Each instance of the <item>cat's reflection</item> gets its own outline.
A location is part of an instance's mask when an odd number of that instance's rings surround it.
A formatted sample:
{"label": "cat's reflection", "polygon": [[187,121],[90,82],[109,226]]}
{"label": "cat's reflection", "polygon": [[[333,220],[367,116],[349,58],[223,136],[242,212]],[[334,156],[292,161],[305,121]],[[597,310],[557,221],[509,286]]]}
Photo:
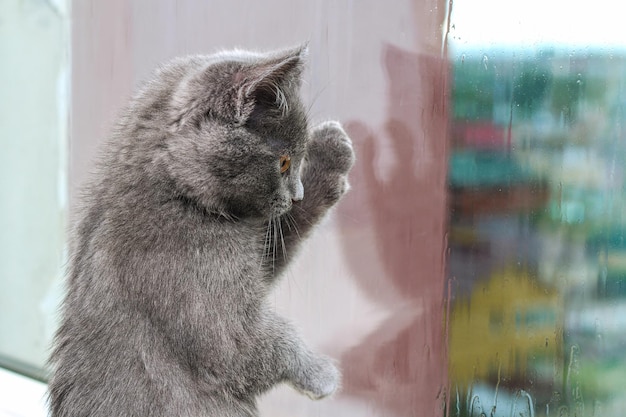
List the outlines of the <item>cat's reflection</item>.
{"label": "cat's reflection", "polygon": [[383,50],[382,61],[388,80],[388,118],[382,129],[356,121],[348,124],[348,130],[357,149],[358,161],[351,177],[353,189],[339,211],[345,255],[360,286],[372,300],[389,311],[389,317],[356,346],[343,354],[344,394],[360,398],[385,411],[385,415],[436,415],[441,413],[447,374],[444,333],[443,294],[445,270],[446,172],[446,84],[448,67],[442,58],[405,51],[388,44]]}

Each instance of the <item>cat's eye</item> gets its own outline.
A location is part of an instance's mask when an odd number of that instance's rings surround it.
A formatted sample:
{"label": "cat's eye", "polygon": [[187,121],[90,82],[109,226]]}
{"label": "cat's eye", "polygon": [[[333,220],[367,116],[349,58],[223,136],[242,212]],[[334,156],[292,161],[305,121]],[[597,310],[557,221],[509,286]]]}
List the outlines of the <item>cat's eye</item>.
{"label": "cat's eye", "polygon": [[286,172],[289,168],[291,163],[291,158],[287,155],[282,155],[280,158],[280,172],[282,173]]}

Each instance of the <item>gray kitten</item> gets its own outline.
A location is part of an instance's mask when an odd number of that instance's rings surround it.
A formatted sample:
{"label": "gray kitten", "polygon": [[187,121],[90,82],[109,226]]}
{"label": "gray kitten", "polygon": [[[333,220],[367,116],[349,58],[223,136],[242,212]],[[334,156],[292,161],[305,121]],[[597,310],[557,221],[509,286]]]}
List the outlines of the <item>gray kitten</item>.
{"label": "gray kitten", "polygon": [[177,59],[160,68],[130,104],[103,151],[94,180],[86,186],[80,217],[73,235],[67,294],[51,361],[54,369],[49,388],[49,402],[53,417],[111,416],[257,416],[255,397],[284,381],[315,400],[332,394],[338,388],[340,373],[330,360],[309,350],[288,322],[274,313],[267,303],[268,293],[303,239],[348,189],[347,174],[355,160],[350,140],[337,122],[326,122],[309,131],[306,113],[298,94],[306,47],[266,54],[239,51]]}

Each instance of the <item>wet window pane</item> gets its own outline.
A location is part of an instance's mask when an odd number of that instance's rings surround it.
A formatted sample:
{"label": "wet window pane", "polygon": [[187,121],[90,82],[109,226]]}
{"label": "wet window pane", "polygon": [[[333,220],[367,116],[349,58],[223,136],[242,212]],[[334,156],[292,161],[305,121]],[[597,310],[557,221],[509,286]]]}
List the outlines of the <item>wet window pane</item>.
{"label": "wet window pane", "polygon": [[0,115],[0,252],[0,364],[33,375],[42,376],[41,369],[47,358],[50,339],[53,333],[62,273],[66,218],[67,145],[69,50],[69,17],[63,1],[52,2],[7,0],[0,2]]}
{"label": "wet window pane", "polygon": [[600,0],[585,6],[565,1],[419,0],[340,2],[329,0],[200,2],[193,0],[82,1],[8,0],[0,5],[0,58],[9,57],[0,69],[0,104],[2,219],[0,238],[0,364],[41,375],[55,323],[61,288],[68,211],[93,165],[97,147],[106,139],[122,106],[158,64],[176,56],[235,47],[268,50],[309,42],[310,49],[302,92],[312,123],[333,118],[342,122],[353,141],[358,160],[350,176],[352,190],[312,235],[270,298],[278,310],[296,323],[310,346],[336,359],[343,372],[342,391],[330,400],[313,402],[284,385],[260,399],[261,415],[403,416],[623,416],[626,410],[621,388],[626,384],[626,228],[624,224],[626,192],[626,43],[619,1]]}
{"label": "wet window pane", "polygon": [[[451,96],[449,174],[448,278],[449,294],[448,335],[450,396],[448,414],[455,416],[531,416],[622,416],[626,410],[622,387],[626,384],[626,314],[626,281],[624,227],[626,148],[624,144],[626,60],[626,43],[609,20],[599,19],[597,13],[609,13],[613,4],[606,2],[572,11],[567,3],[533,5],[525,3],[480,1],[455,4],[450,34]],[[567,20],[550,18],[544,7],[568,10]],[[495,11],[493,22],[476,12],[481,5]]]}

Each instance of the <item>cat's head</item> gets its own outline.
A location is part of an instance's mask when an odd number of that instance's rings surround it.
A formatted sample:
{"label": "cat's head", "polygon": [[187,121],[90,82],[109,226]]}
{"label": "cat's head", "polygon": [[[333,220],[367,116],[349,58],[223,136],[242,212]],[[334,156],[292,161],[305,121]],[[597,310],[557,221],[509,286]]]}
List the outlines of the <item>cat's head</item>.
{"label": "cat's head", "polygon": [[304,192],[300,176],[308,135],[307,116],[299,95],[300,80],[307,48],[301,47],[285,51],[263,54],[241,51],[224,52],[212,56],[179,59],[161,69],[153,86],[166,81],[175,86],[166,90],[168,94],[154,100],[152,104],[159,107],[164,134],[159,145],[159,160],[182,196],[193,200],[210,210],[230,216],[245,217],[276,217],[288,211],[294,201],[302,199]]}

